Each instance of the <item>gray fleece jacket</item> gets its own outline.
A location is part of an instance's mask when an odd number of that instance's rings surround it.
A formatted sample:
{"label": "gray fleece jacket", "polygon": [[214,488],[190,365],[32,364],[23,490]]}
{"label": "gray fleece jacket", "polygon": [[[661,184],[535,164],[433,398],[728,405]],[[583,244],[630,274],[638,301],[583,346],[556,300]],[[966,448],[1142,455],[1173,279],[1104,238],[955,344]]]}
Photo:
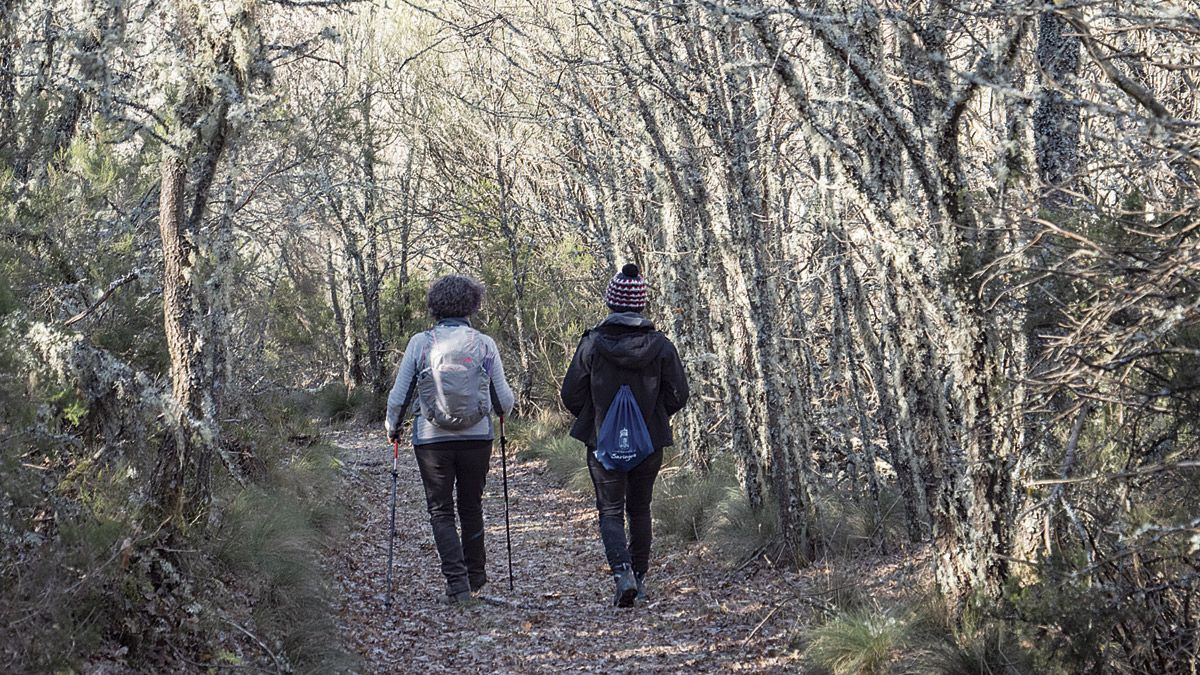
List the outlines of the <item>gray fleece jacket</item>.
{"label": "gray fleece jacket", "polygon": [[[429,340],[427,331],[412,336],[407,345],[388,398],[385,427],[390,437],[392,430],[400,425],[403,416],[411,411],[413,415],[413,445],[423,445],[451,441],[492,440],[494,435],[491,417],[486,417],[467,429],[459,430],[442,429],[430,423],[420,413],[415,384]],[[493,411],[499,411],[507,416],[512,410],[515,400],[514,394],[506,380],[500,355],[493,339],[480,332],[479,338],[484,350],[484,367],[491,379],[491,395]],[[467,319],[451,318],[439,321],[437,325],[439,332],[450,330],[474,330]]]}

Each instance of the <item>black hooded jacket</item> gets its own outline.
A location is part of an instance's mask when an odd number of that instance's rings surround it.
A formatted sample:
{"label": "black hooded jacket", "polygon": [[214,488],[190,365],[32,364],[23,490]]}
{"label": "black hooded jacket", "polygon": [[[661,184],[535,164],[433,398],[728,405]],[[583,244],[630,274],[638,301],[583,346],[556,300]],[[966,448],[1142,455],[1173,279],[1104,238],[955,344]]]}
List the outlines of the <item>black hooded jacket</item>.
{"label": "black hooded jacket", "polygon": [[595,446],[596,434],[613,399],[622,384],[628,384],[641,410],[655,449],[674,444],[668,418],[683,407],[689,395],[685,372],[675,347],[663,333],[655,329],[654,324],[637,313],[613,313],[597,326],[585,332],[580,341],[562,384],[561,397],[564,404],[577,418],[569,434],[591,447]]}

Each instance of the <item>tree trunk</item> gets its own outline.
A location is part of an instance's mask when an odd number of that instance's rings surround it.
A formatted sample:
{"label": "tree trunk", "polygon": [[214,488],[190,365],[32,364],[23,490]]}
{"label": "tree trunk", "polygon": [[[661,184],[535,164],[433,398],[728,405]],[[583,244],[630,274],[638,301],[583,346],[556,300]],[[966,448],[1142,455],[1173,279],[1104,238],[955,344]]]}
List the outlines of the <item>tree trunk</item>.
{"label": "tree trunk", "polygon": [[[218,166],[230,140],[230,94],[224,89],[210,89],[208,81],[189,81],[175,110],[178,147],[164,144],[160,166],[159,223],[163,262],[163,312],[174,406],[170,414],[172,430],[160,447],[152,487],[160,511],[177,525],[198,519],[211,499],[211,466],[214,455],[220,456],[236,480],[245,482],[236,461],[221,445],[219,416],[228,370],[228,327],[233,259],[233,185],[227,184],[225,210],[207,234],[207,249],[201,243],[211,187],[216,179]],[[207,39],[189,7],[174,6],[172,28],[184,54],[194,56],[195,41]],[[234,46],[227,41],[214,44],[215,77],[238,89],[246,88],[246,74],[235,66]],[[247,9],[233,18],[239,29],[253,30],[254,14]],[[189,195],[189,162],[193,161],[196,168]],[[189,59],[182,66],[195,66]]]}
{"label": "tree trunk", "polygon": [[15,110],[16,98],[16,62],[15,55],[17,46],[16,25],[19,8],[19,0],[0,0],[0,158],[11,164],[18,150]]}
{"label": "tree trunk", "polygon": [[[883,512],[880,502],[880,489],[874,444],[876,435],[874,420],[870,419],[859,378],[860,366],[849,320],[849,301],[843,285],[843,277],[852,274],[851,262],[846,254],[841,240],[845,235],[839,221],[836,226],[831,226],[827,234],[830,254],[830,283],[836,351],[845,364],[847,388],[852,398],[862,446],[860,452],[856,453],[867,488],[867,495],[877,523],[882,521]],[[886,543],[883,538],[884,532],[882,527],[875,527],[871,534],[873,544],[886,554]],[[847,448],[847,454],[853,453],[853,449]]]}
{"label": "tree trunk", "polygon": [[1036,156],[1039,175],[1046,188],[1043,198],[1044,204],[1051,207],[1067,205],[1070,201],[1069,194],[1078,163],[1080,128],[1080,109],[1069,98],[1075,87],[1074,81],[1080,65],[1081,42],[1065,17],[1051,8],[1040,15],[1036,56],[1040,71],[1044,77],[1040,99],[1033,117]]}
{"label": "tree trunk", "polygon": [[184,216],[187,176],[186,163],[173,149],[164,148],[161,163],[159,222],[163,260],[163,306],[164,328],[170,360],[169,373],[174,401],[178,407],[174,433],[168,434],[160,448],[154,478],[156,501],[163,515],[180,523],[206,507],[209,492],[211,446],[203,442],[193,424],[204,416],[200,400],[204,388],[202,352],[197,333],[195,310],[195,232],[189,230]]}
{"label": "tree trunk", "polygon": [[349,379],[348,390],[352,390],[363,384],[364,378],[362,345],[359,338],[360,314],[360,296],[358,292],[361,288],[355,281],[359,269],[355,245],[352,234],[343,222],[342,261],[341,276],[344,282],[345,311],[346,315],[345,331],[342,337],[342,348],[345,356]]}
{"label": "tree trunk", "polygon": [[362,296],[367,343],[368,383],[375,394],[384,394],[391,384],[387,378],[386,345],[383,338],[380,299],[382,281],[379,261],[377,203],[376,163],[377,157],[372,105],[373,97],[369,90],[362,95],[361,109],[362,125],[360,142],[362,151],[361,162],[364,177],[363,206],[357,216],[365,234],[364,251],[356,251],[355,261],[358,268],[360,288]]}
{"label": "tree trunk", "polygon": [[[222,211],[207,238],[209,243],[209,255],[212,265],[204,298],[206,311],[206,330],[209,337],[205,342],[205,364],[211,392],[211,405],[206,414],[214,424],[218,423],[224,406],[226,389],[232,373],[229,359],[231,351],[231,338],[230,321],[233,310],[232,295],[235,252],[234,218],[235,198],[235,176],[232,172],[226,179],[223,195]],[[236,147],[230,149],[230,165],[236,164]]]}
{"label": "tree trunk", "polygon": [[[889,449],[889,456],[904,501],[907,530],[911,542],[919,542],[925,539],[930,531],[929,507],[920,459],[916,449],[915,435],[908,400],[908,384],[904,376],[905,360],[895,332],[898,318],[887,312],[880,320],[882,337],[876,337],[873,325],[877,322],[868,311],[857,273],[852,264],[845,265],[847,299],[853,310],[876,387],[880,420]],[[892,366],[888,368],[885,354],[891,354]],[[882,284],[890,283],[885,277]]]}
{"label": "tree trunk", "polygon": [[503,165],[502,149],[498,144],[495,148],[495,174],[498,190],[498,199],[499,229],[507,244],[509,256],[509,272],[513,287],[513,316],[516,326],[516,338],[520,373],[516,395],[518,404],[524,409],[530,404],[533,384],[533,374],[529,352],[529,337],[526,330],[524,312],[525,308],[524,297],[525,291],[524,272],[521,267],[520,243],[518,239],[517,226],[513,221],[509,206],[511,187],[510,179],[506,176]]}
{"label": "tree trunk", "polygon": [[760,153],[757,118],[746,70],[737,64],[752,55],[744,53],[739,24],[729,21],[716,34],[714,65],[725,74],[710,94],[717,97],[707,118],[710,135],[723,146],[726,207],[733,238],[720,249],[731,287],[730,299],[741,309],[734,336],[744,360],[741,370],[748,383],[751,396],[742,400],[750,413],[745,422],[751,426],[752,443],[763,458],[779,507],[779,522],[788,556],[798,561],[811,561],[816,549],[812,536],[816,516],[812,500],[807,456],[811,453],[808,429],[792,412],[792,399],[785,394],[784,372],[794,372],[788,353],[780,348],[778,338],[779,295],[767,257],[769,236],[763,192],[753,165]]}
{"label": "tree trunk", "polygon": [[[326,279],[337,335],[337,344],[340,357],[343,384],[348,392],[353,390],[357,386],[359,374],[357,359],[358,359],[353,338],[353,328],[348,322],[341,303],[339,288],[341,283],[340,278],[334,263],[334,247],[332,241],[327,241]],[[346,299],[352,303],[354,298],[350,297]]]}

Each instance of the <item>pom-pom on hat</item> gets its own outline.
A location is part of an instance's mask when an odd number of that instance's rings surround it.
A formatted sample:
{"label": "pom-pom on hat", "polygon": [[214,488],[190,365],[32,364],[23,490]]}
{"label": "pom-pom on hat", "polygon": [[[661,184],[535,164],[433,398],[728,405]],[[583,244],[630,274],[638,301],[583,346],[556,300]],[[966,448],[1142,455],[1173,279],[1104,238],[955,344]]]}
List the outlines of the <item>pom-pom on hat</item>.
{"label": "pom-pom on hat", "polygon": [[643,310],[647,304],[647,286],[637,265],[631,263],[623,266],[620,272],[613,276],[608,285],[605,295],[605,302],[614,312],[629,311],[639,312]]}

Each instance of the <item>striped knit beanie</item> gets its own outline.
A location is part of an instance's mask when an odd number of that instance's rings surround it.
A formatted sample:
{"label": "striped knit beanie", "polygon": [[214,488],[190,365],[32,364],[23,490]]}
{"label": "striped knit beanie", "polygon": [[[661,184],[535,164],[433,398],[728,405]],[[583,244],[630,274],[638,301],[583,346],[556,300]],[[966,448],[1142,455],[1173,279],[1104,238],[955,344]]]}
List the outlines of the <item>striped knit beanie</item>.
{"label": "striped knit beanie", "polygon": [[639,268],[634,264],[626,264],[609,282],[605,295],[605,303],[614,311],[630,311],[639,312],[643,310],[647,304],[647,286],[640,274]]}

